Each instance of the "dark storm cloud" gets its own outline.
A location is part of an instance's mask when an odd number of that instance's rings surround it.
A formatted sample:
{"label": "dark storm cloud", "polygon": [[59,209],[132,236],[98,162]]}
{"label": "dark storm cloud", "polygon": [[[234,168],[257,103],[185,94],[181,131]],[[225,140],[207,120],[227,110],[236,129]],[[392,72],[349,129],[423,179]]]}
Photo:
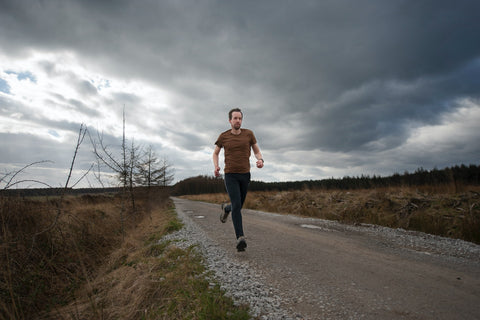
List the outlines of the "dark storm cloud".
{"label": "dark storm cloud", "polygon": [[16,105],[8,96],[4,96],[0,95],[0,115],[5,117],[9,117],[18,110]]}
{"label": "dark storm cloud", "polygon": [[50,141],[31,134],[17,134],[1,133],[0,136],[2,140],[2,163],[32,163],[37,161],[48,160],[53,154],[57,154],[58,150],[54,144]]}
{"label": "dark storm cloud", "polygon": [[[74,120],[70,121],[49,119],[45,117],[39,112],[37,112],[29,106],[23,104],[23,103],[12,100],[7,97],[0,96],[0,115],[6,118],[17,119],[34,126],[42,127],[44,126],[51,129],[62,130],[69,132],[76,132],[79,130],[81,123]],[[96,115],[95,111],[85,107],[81,102],[71,101],[67,101],[73,105],[73,107],[67,106],[64,104],[59,104],[53,100],[49,101],[45,101],[45,105],[47,106],[51,105],[58,106],[65,108],[74,108],[78,111],[91,115]],[[57,95],[57,98],[62,96]]]}
{"label": "dark storm cloud", "polygon": [[[165,114],[155,115],[170,133],[162,133],[175,145],[186,150],[198,150],[212,145],[219,132],[229,128],[225,115],[231,107],[241,106],[245,111],[245,126],[255,130],[265,152],[310,151],[329,152],[339,157],[346,155],[339,163],[355,168],[372,160],[371,153],[387,158],[408,143],[418,128],[440,125],[463,106],[462,101],[479,99],[480,75],[480,44],[478,40],[480,1],[345,1],[228,1],[214,0],[198,2],[182,1],[10,1],[0,2],[0,41],[3,51],[11,55],[27,55],[30,50],[74,52],[90,68],[126,79],[142,79],[168,92],[176,116]],[[112,95],[109,105],[125,105],[129,108],[148,108],[140,96],[120,92]],[[98,89],[90,80],[72,75],[70,79],[78,91],[90,96],[98,95]],[[64,76],[50,60],[41,64],[52,77]],[[154,116],[153,111],[134,112],[132,122],[141,124],[145,115]],[[472,133],[461,138],[469,142],[479,137]],[[478,146],[464,155],[470,160],[478,150]],[[73,103],[78,109],[89,110]]]}
{"label": "dark storm cloud", "polygon": [[[17,133],[19,134],[5,133],[0,133],[0,139],[2,139],[2,157],[1,161],[4,165],[5,163],[22,164],[28,164],[40,161],[53,161],[56,168],[68,168],[72,161],[77,140],[77,136],[75,132],[71,135],[71,140],[62,143],[56,140],[31,134]],[[86,141],[79,149],[76,161],[76,168],[84,170],[88,169],[92,163],[91,150],[88,145],[89,141]],[[79,126],[76,131],[78,132]]]}
{"label": "dark storm cloud", "polygon": [[121,3],[111,2],[52,1],[38,2],[13,1],[4,6],[5,24],[9,24],[8,39],[18,38],[22,49],[25,40],[38,47],[51,48],[72,48],[99,61],[107,67],[134,76],[142,75],[167,86],[178,87],[185,96],[198,93],[187,85],[193,77],[199,85],[203,81],[221,81],[237,87],[239,91],[248,93],[251,87],[259,86],[268,94],[285,94],[280,110],[311,109],[319,102],[332,100],[342,93],[375,80],[390,79],[409,80],[448,72],[463,65],[478,56],[480,44],[476,39],[476,31],[480,26],[476,13],[480,6],[470,1],[424,1],[420,3],[413,1],[371,1],[361,4],[349,1],[292,3],[287,1],[241,2],[210,1],[195,4],[183,1]]}
{"label": "dark storm cloud", "polygon": [[77,99],[66,98],[62,95],[58,93],[50,93],[51,99],[45,101],[45,105],[50,105],[65,109],[71,109],[77,111],[82,114],[86,115],[93,118],[100,116],[100,112],[93,107],[88,106],[83,102]]}
{"label": "dark storm cloud", "polygon": [[190,151],[198,151],[204,148],[207,142],[198,135],[199,134],[180,132],[175,132],[175,136],[173,136],[171,141],[176,145],[185,148]]}
{"label": "dark storm cloud", "polygon": [[[12,174],[18,172],[18,174],[12,182],[14,183],[26,180],[33,180],[41,182],[27,181],[19,184],[17,187],[45,187],[44,183],[53,187],[63,187],[67,180],[68,172],[73,160],[74,152],[77,141],[77,136],[72,135],[70,141],[61,142],[31,134],[27,134],[21,133],[17,134],[5,133],[0,133],[0,138],[2,142],[2,155],[0,164],[1,168],[0,177],[5,176],[10,178]],[[91,150],[85,141],[77,151],[69,186],[79,182],[83,175],[86,174],[93,164]],[[32,166],[20,172],[21,169],[28,165]],[[83,180],[86,186],[86,180]]]}
{"label": "dark storm cloud", "polygon": [[315,134],[317,141],[310,144],[313,148],[319,141],[326,149],[348,151],[354,149],[362,149],[380,139],[390,141],[380,149],[388,149],[396,147],[408,138],[412,126],[437,124],[443,120],[445,113],[451,112],[458,107],[457,101],[466,97],[476,98],[480,97],[478,90],[480,83],[480,59],[450,73],[431,78],[424,77],[411,82],[387,81],[376,81],[344,94],[328,105],[321,107],[320,122]]}
{"label": "dark storm cloud", "polygon": [[82,94],[85,95],[95,95],[97,94],[97,90],[90,82],[85,80],[80,80],[82,81],[78,81],[76,85],[77,87],[77,91]]}
{"label": "dark storm cloud", "polygon": [[[306,147],[314,148],[320,145],[326,150],[339,150],[343,151],[358,150],[372,147],[379,139],[383,140],[386,144],[376,146],[382,150],[393,148],[403,143],[410,133],[410,129],[416,126],[437,124],[442,120],[444,115],[458,107],[457,101],[465,97],[479,97],[476,89],[480,84],[478,78],[471,78],[465,77],[463,71],[437,79],[423,79],[410,83],[391,81],[376,81],[354,90],[345,93],[337,99],[318,106],[318,110],[312,110],[312,117],[304,119],[307,127],[314,128],[313,132],[308,132],[309,136],[303,136]],[[480,74],[480,70],[472,68],[469,72],[476,72]]]}

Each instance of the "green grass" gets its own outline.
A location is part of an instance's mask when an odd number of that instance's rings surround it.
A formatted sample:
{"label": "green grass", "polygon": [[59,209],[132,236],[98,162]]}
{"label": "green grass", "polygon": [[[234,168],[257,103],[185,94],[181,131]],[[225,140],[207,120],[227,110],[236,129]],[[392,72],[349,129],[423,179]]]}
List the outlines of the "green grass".
{"label": "green grass", "polygon": [[232,299],[226,296],[218,284],[212,285],[213,281],[206,272],[201,256],[191,247],[184,250],[173,246],[166,249],[164,253],[159,260],[155,276],[160,279],[162,288],[166,291],[170,293],[166,299],[165,303],[152,309],[144,318],[145,319],[215,319],[250,319],[247,306],[235,306]]}
{"label": "green grass", "polygon": [[167,225],[166,228],[166,233],[171,233],[179,230],[183,228],[184,225],[183,224],[178,218],[173,218],[175,219],[170,220]]}

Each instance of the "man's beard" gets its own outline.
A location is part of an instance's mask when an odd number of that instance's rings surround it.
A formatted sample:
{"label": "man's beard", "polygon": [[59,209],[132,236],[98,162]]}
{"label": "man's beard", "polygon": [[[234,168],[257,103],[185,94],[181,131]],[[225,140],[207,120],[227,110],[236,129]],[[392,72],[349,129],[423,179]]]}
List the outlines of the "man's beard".
{"label": "man's beard", "polygon": [[242,124],[234,124],[234,129],[236,130],[240,129],[241,125]]}

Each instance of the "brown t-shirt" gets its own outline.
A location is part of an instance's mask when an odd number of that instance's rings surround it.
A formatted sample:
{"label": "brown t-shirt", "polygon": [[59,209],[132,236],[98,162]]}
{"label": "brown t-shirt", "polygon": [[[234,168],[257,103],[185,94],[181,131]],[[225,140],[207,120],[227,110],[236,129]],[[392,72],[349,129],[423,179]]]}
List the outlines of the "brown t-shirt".
{"label": "brown t-shirt", "polygon": [[225,164],[224,173],[246,173],[250,172],[250,163],[249,159],[251,154],[251,147],[257,143],[255,136],[251,130],[242,128],[239,135],[233,135],[230,129],[220,134],[215,144],[219,147],[224,149]]}

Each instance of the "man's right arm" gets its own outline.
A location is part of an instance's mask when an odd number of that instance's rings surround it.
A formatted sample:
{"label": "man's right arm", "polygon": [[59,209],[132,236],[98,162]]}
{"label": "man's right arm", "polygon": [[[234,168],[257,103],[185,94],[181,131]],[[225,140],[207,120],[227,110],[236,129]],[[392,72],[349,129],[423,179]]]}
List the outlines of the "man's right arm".
{"label": "man's right arm", "polygon": [[220,175],[219,159],[219,155],[221,148],[217,145],[216,144],[213,154],[214,174],[217,177],[221,176]]}

